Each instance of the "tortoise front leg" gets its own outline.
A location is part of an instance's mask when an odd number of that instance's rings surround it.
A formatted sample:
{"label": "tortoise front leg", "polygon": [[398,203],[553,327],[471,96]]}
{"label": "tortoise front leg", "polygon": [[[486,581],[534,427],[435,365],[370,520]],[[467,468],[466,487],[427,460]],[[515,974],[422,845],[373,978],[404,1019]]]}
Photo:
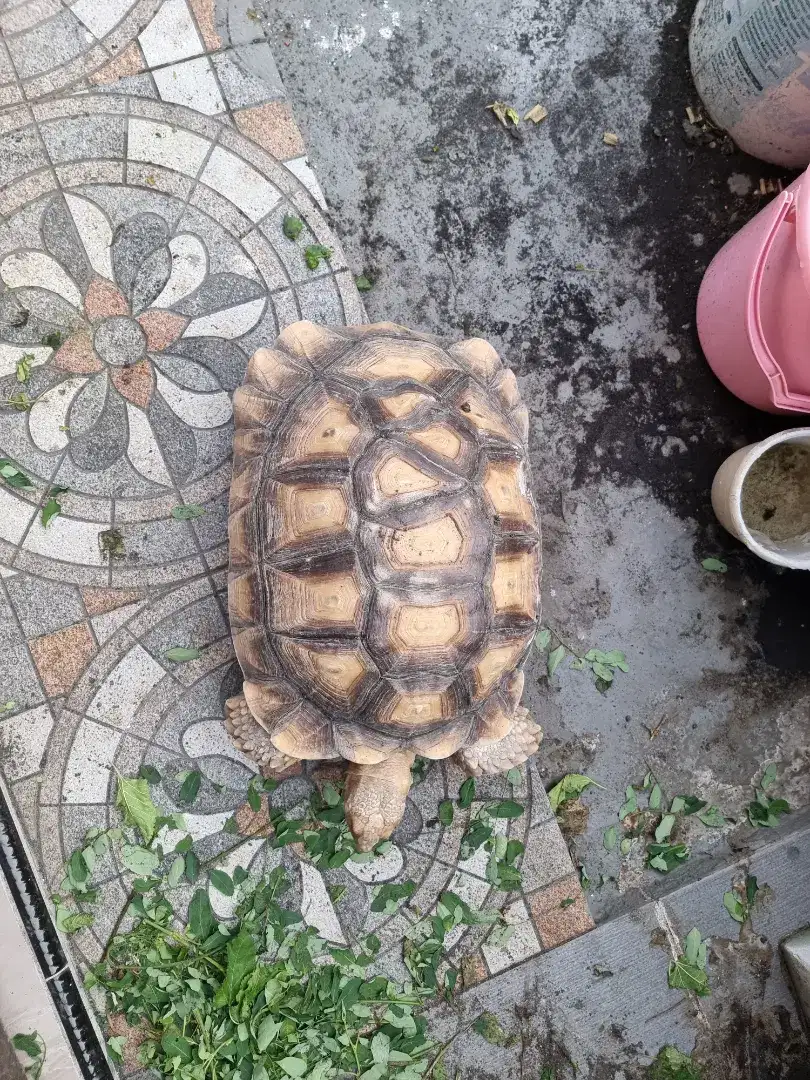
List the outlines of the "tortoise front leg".
{"label": "tortoise front leg", "polygon": [[515,710],[514,721],[508,733],[500,739],[492,740],[482,739],[458,752],[455,756],[463,768],[473,775],[492,774],[502,773],[522,764],[538,749],[543,737],[542,728],[534,720],[525,708],[518,706]]}
{"label": "tortoise front leg", "polygon": [[372,765],[350,763],[347,775],[344,796],[346,819],[360,851],[370,851],[380,841],[389,837],[401,820],[412,781],[411,768],[416,754],[405,750],[397,750],[382,762]]}

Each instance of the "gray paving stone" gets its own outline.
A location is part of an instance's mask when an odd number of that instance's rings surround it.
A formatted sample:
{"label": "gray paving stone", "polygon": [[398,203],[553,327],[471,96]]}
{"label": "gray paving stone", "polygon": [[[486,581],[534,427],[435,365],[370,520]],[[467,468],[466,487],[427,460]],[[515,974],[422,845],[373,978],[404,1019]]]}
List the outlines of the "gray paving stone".
{"label": "gray paving stone", "polygon": [[230,108],[237,109],[284,97],[284,88],[269,46],[265,43],[252,43],[215,54],[212,58],[223,92]]}
{"label": "gray paving stone", "polygon": [[2,683],[3,688],[2,693],[3,701],[15,700],[19,711],[38,705],[44,701],[44,694],[27,648],[21,643],[7,642],[4,648],[4,671]]}
{"label": "gray paving stone", "polygon": [[333,276],[329,275],[310,282],[298,285],[296,291],[301,312],[302,318],[324,325],[340,325],[343,320],[343,310]]}
{"label": "gray paving stone", "polygon": [[106,115],[75,118],[64,118],[41,124],[40,129],[50,157],[54,164],[97,157],[108,158],[122,157],[124,150],[124,118]]}
{"label": "gray paving stone", "polygon": [[6,588],[26,637],[29,638],[57,630],[84,619],[84,610],[76,587],[23,574],[19,574],[6,583]]}
{"label": "gray paving stone", "polygon": [[35,169],[44,167],[47,163],[45,154],[33,128],[28,128],[0,135],[0,184],[5,185]]}
{"label": "gray paving stone", "polygon": [[68,10],[64,10],[52,19],[18,36],[7,38],[6,43],[19,76],[25,79],[44,73],[80,55],[87,50],[86,30],[75,16]]}

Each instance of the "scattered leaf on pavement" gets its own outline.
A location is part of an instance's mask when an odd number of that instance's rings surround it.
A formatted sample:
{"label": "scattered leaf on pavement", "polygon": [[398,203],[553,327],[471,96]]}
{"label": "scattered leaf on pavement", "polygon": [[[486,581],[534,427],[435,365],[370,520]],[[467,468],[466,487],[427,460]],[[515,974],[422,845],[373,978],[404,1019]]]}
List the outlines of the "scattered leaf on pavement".
{"label": "scattered leaf on pavement", "polygon": [[492,111],[498,120],[504,127],[508,127],[510,122],[516,126],[519,124],[519,115],[515,109],[500,101],[496,101],[486,107],[487,109]]}
{"label": "scattered leaf on pavement", "polygon": [[199,659],[202,654],[200,649],[195,647],[181,647],[177,646],[168,650],[163,654],[168,660],[174,663],[184,663]]}
{"label": "scattered leaf on pavement", "polygon": [[282,227],[284,235],[289,239],[293,241],[297,239],[303,230],[304,226],[302,221],[294,215],[285,215]]}
{"label": "scattered leaf on pavement", "polygon": [[710,557],[703,559],[701,564],[704,569],[711,572],[726,573],[728,569],[727,564],[722,560],[715,557]]}
{"label": "scattered leaf on pavement", "polygon": [[605,131],[603,135],[603,143],[608,146],[615,147],[619,145],[619,137],[614,133]]}
{"label": "scattered leaf on pavement", "polygon": [[535,104],[524,116],[524,120],[529,120],[537,124],[541,122],[547,118],[549,114],[547,109],[542,104]]}
{"label": "scattered leaf on pavement", "polygon": [[602,787],[598,783],[586,775],[573,773],[566,775],[548,791],[548,797],[552,810],[556,812],[564,802],[575,799],[590,786]]}

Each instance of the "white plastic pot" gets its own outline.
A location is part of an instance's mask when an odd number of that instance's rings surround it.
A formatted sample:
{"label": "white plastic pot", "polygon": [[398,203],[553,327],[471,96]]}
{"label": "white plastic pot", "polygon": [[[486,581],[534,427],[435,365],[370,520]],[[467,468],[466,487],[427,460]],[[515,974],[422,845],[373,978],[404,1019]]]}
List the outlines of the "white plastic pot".
{"label": "white plastic pot", "polygon": [[739,449],[724,462],[715,475],[711,493],[712,505],[717,518],[724,527],[758,556],[771,563],[789,568],[810,570],[810,536],[800,536],[782,541],[776,541],[759,531],[748,527],[742,515],[742,488],[747,475],[757,459],[777,445],[788,443],[810,445],[810,428],[796,428],[777,433],[762,441]]}

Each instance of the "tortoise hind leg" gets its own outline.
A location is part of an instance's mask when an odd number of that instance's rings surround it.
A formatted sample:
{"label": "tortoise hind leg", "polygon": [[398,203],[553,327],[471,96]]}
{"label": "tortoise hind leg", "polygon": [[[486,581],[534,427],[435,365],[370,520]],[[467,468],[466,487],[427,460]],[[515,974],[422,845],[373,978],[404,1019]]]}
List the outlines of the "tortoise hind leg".
{"label": "tortoise hind leg", "polygon": [[249,709],[244,692],[225,701],[225,727],[236,748],[258,764],[263,775],[283,771],[296,764],[298,760],[280,751],[274,746],[268,733],[257,721]]}
{"label": "tortoise hind leg", "polygon": [[462,766],[472,775],[493,774],[504,772],[523,763],[537,751],[543,736],[542,728],[533,719],[526,708],[518,706],[515,710],[513,723],[508,733],[500,739],[492,740],[481,739],[457,753],[456,757]]}

